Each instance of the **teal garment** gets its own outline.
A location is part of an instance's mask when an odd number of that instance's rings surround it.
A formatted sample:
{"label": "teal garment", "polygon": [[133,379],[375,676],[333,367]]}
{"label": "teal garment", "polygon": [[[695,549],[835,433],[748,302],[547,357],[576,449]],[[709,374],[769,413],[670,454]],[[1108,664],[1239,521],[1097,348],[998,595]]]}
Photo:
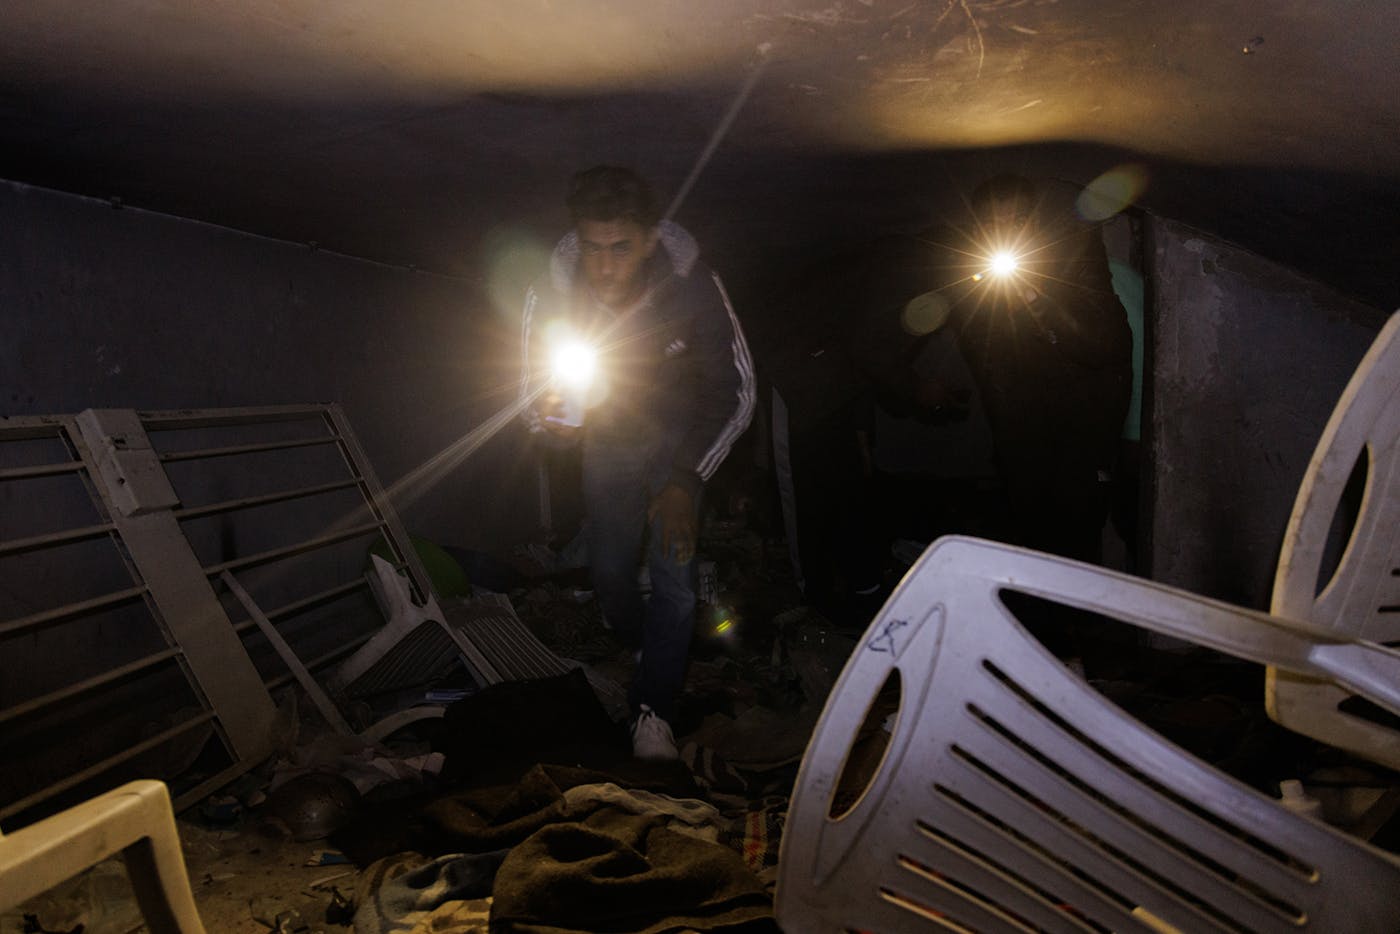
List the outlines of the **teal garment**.
{"label": "teal garment", "polygon": [[1122,432],[1122,438],[1132,441],[1139,441],[1141,437],[1141,416],[1144,355],[1144,284],[1142,276],[1137,270],[1116,260],[1109,261],[1113,289],[1124,307],[1132,334],[1132,392]]}

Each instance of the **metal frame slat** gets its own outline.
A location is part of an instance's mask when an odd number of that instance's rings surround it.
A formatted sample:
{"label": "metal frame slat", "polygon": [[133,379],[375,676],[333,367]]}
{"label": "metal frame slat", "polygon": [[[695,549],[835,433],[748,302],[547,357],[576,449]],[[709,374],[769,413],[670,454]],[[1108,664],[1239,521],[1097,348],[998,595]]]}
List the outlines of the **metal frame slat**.
{"label": "metal frame slat", "polygon": [[79,461],[72,462],[0,469],[0,481],[27,479],[52,476],[80,472],[84,467],[83,463]]}
{"label": "metal frame slat", "polygon": [[[373,633],[367,633],[319,655],[305,663],[305,667],[310,670],[315,670],[358,649],[372,637]],[[293,675],[289,672],[285,672],[267,682],[268,690],[274,690],[293,681]]]}
{"label": "metal frame slat", "polygon": [[381,529],[380,523],[368,523],[287,546],[201,568],[207,578],[216,576],[225,571],[234,571],[310,552],[324,545],[332,544],[362,536]]}
{"label": "metal frame slat", "polygon": [[129,747],[31,795],[0,808],[0,820],[8,818],[87,781],[134,757],[200,725],[213,721],[217,715],[212,711],[206,711],[199,715]]}
{"label": "metal frame slat", "polygon": [[[326,407],[324,418],[334,433],[341,438],[340,450],[350,472],[363,478],[360,488],[365,499],[365,506],[383,525],[385,538],[398,561],[406,565],[406,577],[419,605],[425,605],[436,597],[428,574],[386,491],[380,482],[351,428],[339,403]],[[477,646],[465,634],[448,630],[475,682],[485,687],[503,680]]]}
{"label": "metal frame slat", "polygon": [[361,478],[355,477],[346,480],[226,501],[195,507],[177,509],[173,511],[178,520],[192,519],[244,509],[318,495],[356,486]]}
{"label": "metal frame slat", "polygon": [[166,431],[309,420],[322,416],[327,408],[327,404],[293,405],[207,409],[141,411],[135,412],[147,431]]}
{"label": "metal frame slat", "polygon": [[172,648],[142,658],[99,675],[0,711],[0,723],[21,717],[27,714],[83,693],[178,656],[182,654],[178,648]]}
{"label": "metal frame slat", "polygon": [[420,604],[434,596],[430,578],[415,549],[408,533],[401,523],[388,495],[374,471],[351,429],[340,405],[334,404],[326,408],[325,417],[334,434],[339,438],[341,452],[351,473],[362,478],[360,487],[365,499],[365,506],[386,530],[385,538],[394,549],[403,552],[396,557],[407,566],[408,575]]}
{"label": "metal frame slat", "polygon": [[62,439],[66,416],[10,416],[0,418],[0,441],[19,441],[53,439]]}
{"label": "metal frame slat", "polygon": [[[270,620],[278,620],[314,606],[329,602],[368,586],[365,579],[361,578],[350,582],[330,588],[297,600],[270,611],[265,614]],[[254,628],[253,620],[244,620],[235,624],[235,630],[242,633]]]}
{"label": "metal frame slat", "polygon": [[253,769],[260,763],[256,760],[235,760],[232,765],[172,798],[172,809],[178,814],[201,802],[212,793],[222,788]]}
{"label": "metal frame slat", "polygon": [[72,603],[8,621],[0,624],[0,636],[57,621],[95,610],[117,605],[144,596],[147,592],[147,587],[143,585]]}
{"label": "metal frame slat", "polygon": [[116,527],[114,523],[109,522],[101,524],[82,527],[0,542],[0,557],[37,550],[48,547],[96,538],[114,531]]}
{"label": "metal frame slat", "polygon": [[311,699],[327,722],[337,731],[347,736],[353,736],[355,732],[346,721],[328,695],[314,679],[305,665],[237,579],[226,570],[220,576],[221,581],[243,607]]}
{"label": "metal frame slat", "polygon": [[311,438],[290,439],[285,441],[252,443],[244,445],[236,445],[213,448],[165,452],[159,454],[158,459],[163,463],[168,463],[221,457],[330,444],[336,443],[337,439],[332,436],[318,436]]}

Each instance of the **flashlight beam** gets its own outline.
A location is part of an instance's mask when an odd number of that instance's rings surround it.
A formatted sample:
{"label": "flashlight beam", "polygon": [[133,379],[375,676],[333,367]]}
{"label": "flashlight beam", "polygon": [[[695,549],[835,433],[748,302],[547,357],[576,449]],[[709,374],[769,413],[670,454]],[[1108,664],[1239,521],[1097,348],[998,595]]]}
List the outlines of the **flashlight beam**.
{"label": "flashlight beam", "polygon": [[730,129],[733,123],[767,66],[769,49],[766,44],[759,47],[760,58],[757,64],[752,70],[724,115],[664,215],[664,219],[669,220],[676,214],[699,176]]}

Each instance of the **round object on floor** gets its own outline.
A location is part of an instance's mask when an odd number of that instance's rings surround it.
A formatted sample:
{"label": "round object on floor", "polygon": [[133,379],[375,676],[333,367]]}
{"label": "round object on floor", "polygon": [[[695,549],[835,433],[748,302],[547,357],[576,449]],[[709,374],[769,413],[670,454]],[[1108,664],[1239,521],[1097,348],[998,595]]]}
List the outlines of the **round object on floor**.
{"label": "round object on floor", "polygon": [[340,776],[327,773],[309,773],[292,778],[271,792],[263,809],[265,817],[264,828],[272,832],[289,834],[295,841],[304,842],[323,838],[347,822],[359,801],[359,793],[350,781]]}

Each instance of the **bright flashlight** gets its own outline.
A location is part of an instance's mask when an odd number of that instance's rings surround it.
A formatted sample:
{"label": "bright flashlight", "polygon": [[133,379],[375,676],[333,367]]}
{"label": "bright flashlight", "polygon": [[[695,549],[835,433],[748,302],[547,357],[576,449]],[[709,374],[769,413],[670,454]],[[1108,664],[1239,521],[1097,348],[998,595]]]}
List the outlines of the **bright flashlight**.
{"label": "bright flashlight", "polygon": [[988,261],[988,268],[984,271],[973,274],[972,281],[981,283],[988,275],[1003,279],[1008,278],[1014,274],[1019,267],[1018,256],[1009,250],[1000,250],[993,254]]}
{"label": "bright flashlight", "polygon": [[1017,257],[1009,251],[1003,250],[994,254],[991,259],[989,270],[994,276],[1005,277],[1015,272],[1019,265]]}
{"label": "bright flashlight", "polygon": [[587,390],[592,383],[596,370],[597,361],[594,349],[582,340],[565,340],[555,347],[551,356],[551,363],[554,379],[562,387],[582,392]]}
{"label": "bright flashlight", "polygon": [[570,337],[559,340],[552,349],[550,357],[553,380],[558,390],[562,406],[560,415],[546,416],[546,420],[569,427],[582,427],[587,397],[595,376],[597,367],[597,353],[591,345],[577,338]]}

